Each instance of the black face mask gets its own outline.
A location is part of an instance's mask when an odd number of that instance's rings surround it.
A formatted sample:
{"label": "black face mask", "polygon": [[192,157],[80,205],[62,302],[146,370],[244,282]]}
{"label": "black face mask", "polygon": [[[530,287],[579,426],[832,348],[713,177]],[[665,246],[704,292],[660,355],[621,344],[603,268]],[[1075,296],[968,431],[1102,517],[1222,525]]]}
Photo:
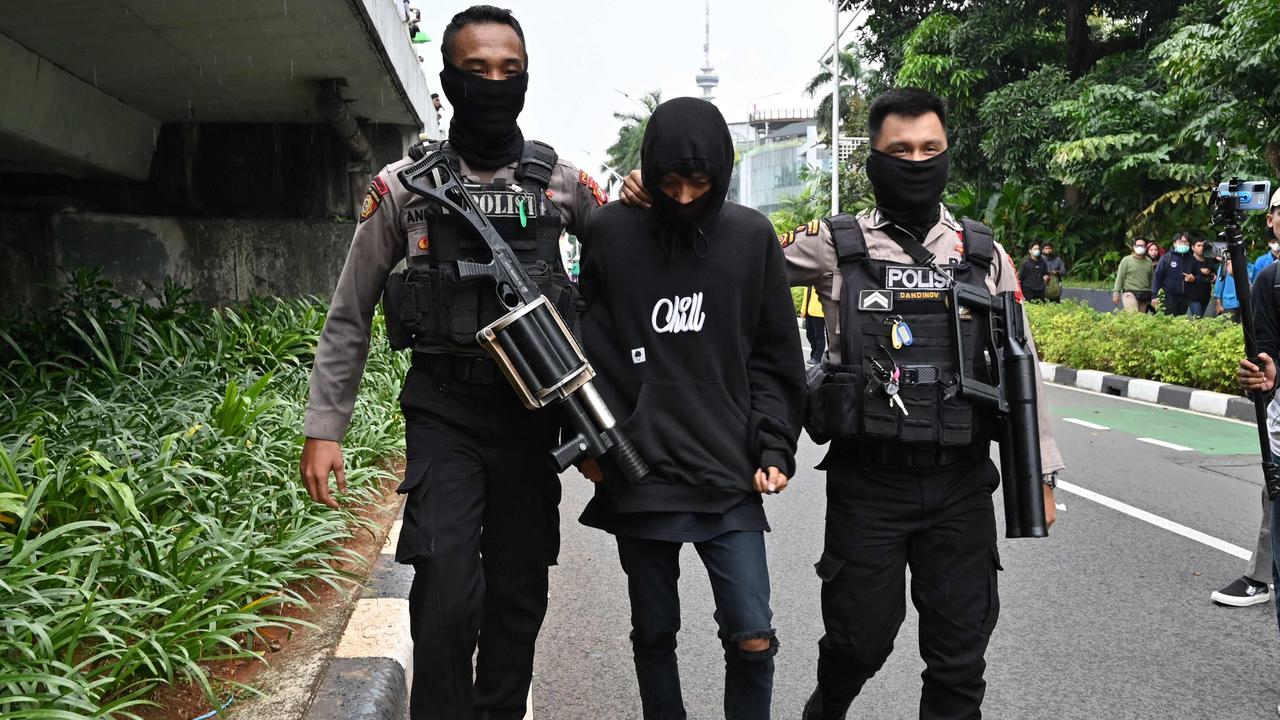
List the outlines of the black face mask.
{"label": "black face mask", "polygon": [[503,80],[491,80],[479,77],[458,68],[446,59],[440,75],[441,86],[453,109],[449,130],[449,142],[469,164],[482,169],[492,169],[502,167],[519,160],[525,142],[516,120],[523,108],[528,84],[528,72]]}
{"label": "black face mask", "polygon": [[[685,97],[673,99],[657,107],[649,120],[642,143],[641,160],[643,182],[652,199],[653,211],[664,230],[664,238],[677,241],[692,234],[702,236],[710,231],[710,226],[724,204],[733,167],[733,143],[722,115],[714,105],[701,99]],[[664,175],[672,172],[687,176],[699,171],[711,178],[711,189],[695,200],[684,205],[661,191],[660,182]]]}
{"label": "black face mask", "polygon": [[929,228],[936,224],[940,214],[940,202],[949,177],[949,154],[945,151],[924,161],[912,161],[894,157],[873,149],[867,159],[866,171],[877,201],[877,207],[886,218],[907,229]]}

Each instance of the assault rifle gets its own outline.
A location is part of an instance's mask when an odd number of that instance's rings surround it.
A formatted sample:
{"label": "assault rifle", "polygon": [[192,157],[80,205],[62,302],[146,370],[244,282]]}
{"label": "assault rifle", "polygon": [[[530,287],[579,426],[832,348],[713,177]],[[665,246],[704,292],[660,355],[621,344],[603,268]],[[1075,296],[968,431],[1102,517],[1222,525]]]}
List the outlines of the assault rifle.
{"label": "assault rifle", "polygon": [[552,465],[560,472],[586,458],[609,457],[626,477],[636,481],[650,473],[646,463],[620,430],[607,405],[592,384],[595,373],[561,316],[528,276],[518,258],[476,204],[443,154],[431,153],[398,173],[403,186],[464,220],[483,239],[493,255],[489,263],[457,261],[458,280],[491,279],[498,297],[508,312],[477,333],[477,341],[493,357],[527,409],[535,410],[556,402],[563,407],[576,433],[551,452]]}

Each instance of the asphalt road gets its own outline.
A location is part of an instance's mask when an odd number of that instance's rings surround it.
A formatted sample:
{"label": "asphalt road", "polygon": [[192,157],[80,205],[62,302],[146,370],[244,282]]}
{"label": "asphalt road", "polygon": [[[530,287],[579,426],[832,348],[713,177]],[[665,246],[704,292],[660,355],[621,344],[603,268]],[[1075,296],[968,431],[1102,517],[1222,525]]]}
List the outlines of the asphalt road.
{"label": "asphalt road", "polygon": [[[1253,428],[1234,422],[1053,386],[1047,392],[1056,435],[1068,464],[1062,480],[1223,541],[1218,548],[1173,532],[1159,519],[1143,519],[1060,489],[1058,522],[1046,540],[1000,540],[1002,613],[988,653],[986,718],[1275,718],[1280,694],[1280,645],[1272,604],[1239,609],[1214,606],[1208,594],[1243,573],[1244,561],[1233,554],[1253,549],[1260,513],[1261,484]],[[553,569],[550,610],[540,641],[533,697],[535,718],[596,720],[641,718],[629,647],[629,608],[613,537],[575,522],[591,493],[588,482],[572,474],[565,475],[560,566]],[[819,582],[811,566],[821,553],[825,474],[814,470],[824,451],[804,437],[797,476],[785,494],[765,500],[774,531],[767,536],[775,618],[782,647],[777,659],[774,717],[795,719],[814,682],[817,641],[822,631],[818,602]],[[682,575],[683,621],[679,652],[685,700],[690,719],[721,717],[723,659],[712,619],[713,606],[705,572],[691,548],[685,549]],[[917,647],[916,616],[908,599],[908,614],[890,659],[856,701],[849,718],[916,718],[922,666]],[[1179,451],[1140,438],[1191,448]],[[1066,418],[1107,428],[1091,429]]]}

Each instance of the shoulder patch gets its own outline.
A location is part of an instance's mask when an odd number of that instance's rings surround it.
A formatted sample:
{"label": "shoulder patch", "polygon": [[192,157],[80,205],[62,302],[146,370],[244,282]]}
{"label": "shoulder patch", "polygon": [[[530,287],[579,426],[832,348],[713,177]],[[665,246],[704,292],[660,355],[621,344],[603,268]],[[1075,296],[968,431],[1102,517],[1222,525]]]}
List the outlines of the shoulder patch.
{"label": "shoulder patch", "polygon": [[777,235],[780,246],[784,249],[795,243],[795,230],[784,233],[780,233]]}
{"label": "shoulder patch", "polygon": [[366,193],[362,206],[360,217],[360,221],[362,222],[370,218],[378,209],[380,205],[380,200],[375,191],[371,190]]}
{"label": "shoulder patch", "polygon": [[805,228],[806,235],[815,236],[819,234],[820,228],[820,219],[814,219],[809,221]]}
{"label": "shoulder patch", "polygon": [[389,194],[390,190],[387,184],[380,175],[374,175],[371,182],[371,189],[375,191],[380,196],[385,196]]}
{"label": "shoulder patch", "polygon": [[590,190],[598,206],[602,206],[608,202],[607,196],[599,186],[596,180],[589,175],[586,171],[579,170],[579,183]]}

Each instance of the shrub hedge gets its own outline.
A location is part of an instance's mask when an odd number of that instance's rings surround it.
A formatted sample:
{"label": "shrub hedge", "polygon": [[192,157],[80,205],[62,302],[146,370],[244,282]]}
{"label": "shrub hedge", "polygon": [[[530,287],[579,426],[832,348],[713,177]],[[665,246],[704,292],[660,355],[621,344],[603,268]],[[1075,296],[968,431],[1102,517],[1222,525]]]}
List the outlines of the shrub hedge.
{"label": "shrub hedge", "polygon": [[[121,297],[94,277],[80,276],[53,315],[0,325],[0,718],[129,718],[159,684],[191,679],[215,693],[199,663],[255,655],[247,644],[262,628],[290,623],[278,611],[307,601],[297,589],[302,581],[340,582],[341,541],[360,526],[351,512],[332,510],[310,501],[296,476],[309,368],[324,317],[323,305],[314,301],[256,301],[243,308],[211,310],[188,301],[184,292],[171,286],[152,302]],[[390,351],[376,322],[373,349],[345,449],[350,504],[371,503],[380,493],[377,460],[402,452],[403,434],[396,401],[408,358]]]}
{"label": "shrub hedge", "polygon": [[1100,313],[1081,303],[1067,301],[1060,304],[1028,303],[1027,310],[1040,359],[1076,368],[1089,369],[1239,395],[1236,383],[1236,366],[1244,354],[1242,329],[1224,317],[1199,320],[1133,313]]}

